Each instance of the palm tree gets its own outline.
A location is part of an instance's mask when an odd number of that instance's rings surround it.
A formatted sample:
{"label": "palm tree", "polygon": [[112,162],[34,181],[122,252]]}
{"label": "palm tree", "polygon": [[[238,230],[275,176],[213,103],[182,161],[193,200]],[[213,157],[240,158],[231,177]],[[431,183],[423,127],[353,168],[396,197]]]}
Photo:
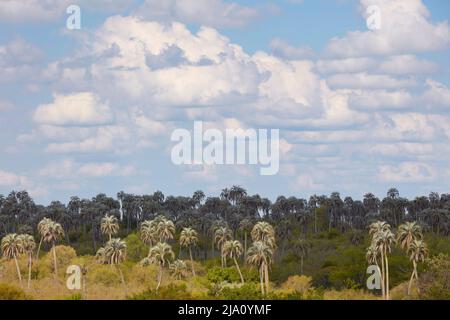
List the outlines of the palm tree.
{"label": "palm tree", "polygon": [[64,237],[64,231],[61,225],[61,224],[52,221],[48,223],[47,223],[44,232],[45,230],[43,241],[52,244],[52,246],[54,265],[55,277],[57,277],[57,266],[56,249],[55,245],[57,241],[58,241]]}
{"label": "palm tree", "polygon": [[175,227],[174,223],[170,220],[169,220],[162,216],[155,218],[156,222],[156,226],[155,231],[158,238],[160,242],[166,241],[173,238],[175,231]]}
{"label": "palm tree", "polygon": [[111,215],[106,215],[102,218],[101,223],[101,233],[103,234],[107,234],[109,237],[109,242],[112,238],[112,235],[114,235],[118,233],[119,229],[119,225],[118,220],[115,216]]}
{"label": "palm tree", "polygon": [[388,301],[390,299],[389,292],[390,294],[389,283],[389,271],[388,256],[387,254],[391,252],[391,246],[396,242],[394,234],[390,230],[390,225],[389,227],[382,231],[381,231],[375,235],[374,242],[375,245],[384,259],[385,267],[385,276],[384,278],[386,282],[385,287],[385,297]]}
{"label": "palm tree", "polygon": [[173,277],[178,280],[179,280],[185,277],[186,275],[187,270],[187,266],[185,262],[181,260],[176,260],[172,263],[171,263],[169,268],[171,272]]}
{"label": "palm tree", "polygon": [[311,243],[307,241],[304,239],[299,239],[293,243],[293,250],[296,256],[300,257],[301,262],[300,263],[300,273],[303,274],[303,268],[304,258],[306,258],[309,254],[311,247]]}
{"label": "palm tree", "polygon": [[8,234],[3,238],[1,242],[1,246],[2,252],[4,257],[8,259],[14,259],[20,285],[22,286],[22,279],[20,270],[17,258],[23,251],[23,245],[22,240],[20,236],[16,234]]}
{"label": "palm tree", "polygon": [[97,251],[94,258],[95,258],[96,261],[101,264],[107,264],[106,254],[106,250],[105,247],[100,247]]}
{"label": "palm tree", "polygon": [[23,252],[27,254],[28,256],[28,281],[27,285],[28,289],[30,288],[31,278],[32,258],[35,247],[36,249],[36,244],[34,239],[32,235],[27,234],[23,234],[18,236],[21,238],[20,240],[22,243]]}
{"label": "palm tree", "polygon": [[250,219],[243,219],[239,224],[239,229],[244,235],[244,260],[246,259],[247,249],[247,236],[248,232],[250,232],[253,226],[253,224]]}
{"label": "palm tree", "polygon": [[194,264],[191,247],[197,244],[198,240],[198,235],[196,231],[194,229],[190,228],[184,228],[181,233],[180,236],[180,245],[184,247],[188,247],[191,263],[192,273],[194,277],[196,276],[195,271]]}
{"label": "palm tree", "polygon": [[241,256],[243,253],[243,248],[241,243],[237,240],[228,240],[230,241],[226,241],[223,245],[223,253],[226,259],[227,256],[234,261],[234,263],[238,272],[239,273],[242,284],[244,283],[244,279],[238,263],[236,259],[236,258]]}
{"label": "palm tree", "polygon": [[413,265],[413,271],[409,282],[408,289],[408,295],[410,295],[411,288],[414,278],[414,276],[418,282],[418,280],[417,263],[425,261],[425,260],[428,255],[428,249],[426,243],[422,240],[413,240],[410,245],[408,249],[408,253],[410,254],[410,261],[412,261]]}
{"label": "palm tree", "polygon": [[274,229],[269,223],[265,222],[258,222],[253,228],[251,232],[251,234],[253,242],[259,241],[263,242],[267,245],[273,249],[275,248],[275,233]]}
{"label": "palm tree", "polygon": [[172,260],[173,260],[175,256],[171,246],[166,243],[162,243],[160,242],[150,249],[149,256],[150,261],[154,264],[157,264],[159,267],[158,280],[158,284],[156,288],[156,290],[158,290],[160,286],[162,281],[163,271],[163,267],[167,264]]}
{"label": "palm tree", "polygon": [[372,243],[372,244],[368,249],[367,247],[366,258],[367,262],[371,264],[375,264],[381,277],[381,289],[382,295],[384,298],[385,294],[385,290],[384,285],[385,285],[384,276],[380,269],[378,262],[378,258],[379,254],[378,248]]}
{"label": "palm tree", "polygon": [[119,265],[126,259],[126,253],[127,247],[126,242],[118,238],[110,240],[106,245],[104,249],[103,254],[106,263],[112,265],[116,266],[119,272],[123,286],[126,288],[124,277]]}
{"label": "palm tree", "polygon": [[140,236],[142,241],[146,244],[150,246],[150,248],[152,247],[154,242],[156,242],[156,225],[155,220],[147,220],[143,222],[142,223],[140,229]]}
{"label": "palm tree", "polygon": [[[265,243],[261,241],[255,241],[249,249],[247,255],[247,263],[258,268],[260,276],[261,292],[263,294],[267,293],[269,289],[269,279],[268,268],[271,263],[273,254],[273,250],[270,246]],[[263,286],[265,282],[265,287]]]}
{"label": "palm tree", "polygon": [[226,266],[226,262],[224,258],[223,251],[223,246],[225,242],[231,239],[232,235],[232,233],[230,229],[226,227],[220,227],[215,230],[214,235],[214,241],[217,245],[221,252],[221,264],[223,269]]}
{"label": "palm tree", "polygon": [[411,244],[414,240],[421,240],[423,237],[422,230],[420,226],[415,222],[407,222],[399,226],[397,234],[397,242],[403,250],[408,250]]}
{"label": "palm tree", "polygon": [[39,259],[39,254],[42,243],[45,235],[47,226],[52,222],[54,222],[50,219],[48,218],[44,218],[38,223],[37,228],[38,232],[41,237],[36,255],[36,259]]}

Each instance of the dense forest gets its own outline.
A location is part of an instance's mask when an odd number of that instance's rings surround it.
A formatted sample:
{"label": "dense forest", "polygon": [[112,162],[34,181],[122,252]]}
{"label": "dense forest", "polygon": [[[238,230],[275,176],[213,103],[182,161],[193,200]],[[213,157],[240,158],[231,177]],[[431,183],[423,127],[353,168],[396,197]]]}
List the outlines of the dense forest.
{"label": "dense forest", "polygon": [[[235,298],[338,299],[393,298],[450,299],[450,236],[450,194],[432,193],[409,200],[400,196],[399,191],[392,187],[382,200],[370,193],[365,194],[362,200],[355,200],[350,197],[341,198],[338,192],[327,195],[314,195],[307,199],[279,196],[274,203],[258,195],[251,195],[241,186],[223,189],[218,197],[206,197],[202,191],[195,191],[191,197],[167,196],[158,191],[150,195],[136,195],[119,192],[115,198],[100,194],[89,200],[73,196],[67,204],[55,201],[46,206],[36,204],[26,191],[12,192],[7,196],[0,195],[0,235],[2,242],[3,257],[0,267],[0,292],[13,292],[6,283],[17,282],[17,274],[26,297],[49,298],[77,297],[104,298],[168,299],[175,298]],[[65,272],[63,266],[75,263],[85,266],[88,289],[78,296],[66,291],[61,283]],[[382,280],[381,289],[369,292],[366,287],[366,269],[369,264],[377,265]],[[102,296],[95,293],[92,282],[111,287],[117,286],[116,296]],[[109,269],[100,269],[109,265],[117,266],[117,275]],[[48,285],[53,273],[59,284]],[[28,274],[28,286],[22,283],[22,274]],[[52,294],[46,294],[39,284],[52,289]]]}

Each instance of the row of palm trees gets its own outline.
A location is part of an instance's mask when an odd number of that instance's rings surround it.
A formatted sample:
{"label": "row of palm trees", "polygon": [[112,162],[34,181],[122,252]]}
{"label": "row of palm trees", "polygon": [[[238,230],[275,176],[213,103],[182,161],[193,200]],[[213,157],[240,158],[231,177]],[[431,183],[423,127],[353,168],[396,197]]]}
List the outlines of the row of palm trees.
{"label": "row of palm trees", "polygon": [[[369,228],[369,234],[372,240],[370,246],[367,250],[366,256],[368,263],[374,263],[378,268],[381,278],[381,288],[383,299],[390,300],[389,275],[389,264],[388,255],[391,251],[393,245],[398,244],[401,248],[407,252],[413,265],[413,269],[410,280],[408,284],[408,295],[410,295],[412,286],[414,279],[418,280],[417,264],[424,261],[428,254],[428,249],[426,244],[423,239],[422,228],[415,222],[407,222],[399,226],[396,237],[391,230],[391,225],[384,221],[378,221],[371,224]],[[381,271],[380,268],[380,262],[381,264]]]}
{"label": "row of palm trees", "polygon": [[[34,251],[36,248],[36,243],[33,236],[28,234],[21,234],[11,233],[2,238],[1,244],[1,248],[3,255],[6,259],[14,260],[16,267],[20,285],[23,286],[22,281],[22,277],[19,266],[18,261],[19,256],[25,254],[28,258],[28,280],[27,287],[30,288],[31,278],[31,273],[33,262]],[[37,261],[39,258],[39,254],[42,243],[48,243],[52,245],[53,260],[55,279],[57,276],[57,259],[55,245],[57,241],[61,240],[64,236],[64,231],[61,225],[47,218],[45,218],[38,223],[38,232],[41,237],[35,258]]]}
{"label": "row of palm trees", "polygon": [[[152,264],[159,266],[157,290],[162,283],[163,269],[167,266],[175,278],[181,278],[186,276],[187,264],[179,259],[175,260],[175,254],[167,241],[174,239],[176,228],[172,221],[163,216],[158,216],[154,219],[142,222],[140,229],[140,239],[149,246],[149,253],[140,263],[144,266]],[[276,247],[275,240],[275,230],[268,222],[258,222],[251,231],[253,243],[246,253],[246,262],[258,269],[260,274],[261,290],[263,294],[269,291],[269,268],[272,262],[274,251]],[[124,261],[126,254],[126,245],[124,241],[111,237],[119,232],[119,223],[117,217],[106,215],[101,222],[101,232],[109,238],[108,243],[97,251],[96,258],[99,263],[117,265]],[[232,239],[232,232],[228,227],[217,225],[213,231],[213,240],[221,253],[221,264],[222,268],[226,267],[227,258],[233,261],[242,283],[245,282],[238,260],[245,251],[240,241]],[[198,244],[198,232],[191,227],[184,227],[180,233],[179,242],[180,246],[188,249],[189,253],[192,276],[196,276],[194,260],[191,249]],[[123,275],[118,267],[123,282]]]}

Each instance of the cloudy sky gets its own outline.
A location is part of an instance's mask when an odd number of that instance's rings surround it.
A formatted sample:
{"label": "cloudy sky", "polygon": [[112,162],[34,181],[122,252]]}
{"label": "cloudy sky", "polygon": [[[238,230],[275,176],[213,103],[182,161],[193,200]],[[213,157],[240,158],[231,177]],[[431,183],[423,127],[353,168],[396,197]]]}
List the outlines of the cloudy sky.
{"label": "cloudy sky", "polygon": [[[123,0],[0,0],[0,193],[25,189],[41,204],[57,199],[66,202],[71,195],[90,197],[101,192],[113,195],[120,191],[142,194],[160,190],[167,194],[188,195],[199,188],[212,195],[227,186],[238,184],[272,199],[281,194],[306,197],[314,193],[325,194],[335,191],[358,198],[370,191],[382,197],[390,186],[398,186],[401,195],[410,197],[435,191],[449,192],[450,168],[450,2],[441,0]],[[258,166],[175,166],[170,157],[172,131],[177,128],[192,129],[195,120],[201,120],[211,128],[279,128],[281,138],[280,174],[273,176],[260,176]],[[81,30],[66,29],[67,7],[75,3],[81,7]],[[381,29],[368,30],[366,8],[376,4],[380,10]]]}

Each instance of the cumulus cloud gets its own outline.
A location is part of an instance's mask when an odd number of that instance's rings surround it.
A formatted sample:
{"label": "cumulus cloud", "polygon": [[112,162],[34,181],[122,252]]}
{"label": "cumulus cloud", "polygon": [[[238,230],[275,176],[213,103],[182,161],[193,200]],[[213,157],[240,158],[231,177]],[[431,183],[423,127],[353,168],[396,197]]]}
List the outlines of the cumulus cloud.
{"label": "cumulus cloud", "polygon": [[446,21],[434,24],[430,20],[430,14],[428,10],[421,0],[399,0],[395,1],[387,0],[360,0],[360,7],[363,18],[366,18],[366,10],[368,6],[375,5],[379,7],[381,14],[381,27],[379,30],[355,31],[348,32],[346,36],[333,38],[328,44],[327,51],[330,55],[345,57],[350,57],[370,55],[383,55],[433,51],[447,48],[450,44],[450,27]]}
{"label": "cumulus cloud", "polygon": [[96,125],[108,123],[112,121],[112,116],[111,111],[108,105],[101,102],[95,94],[88,92],[82,92],[69,95],[63,95],[55,94],[53,103],[41,105],[35,110],[34,119],[37,123],[56,125]]}
{"label": "cumulus cloud", "polygon": [[258,11],[254,8],[242,6],[236,3],[222,0],[168,0],[164,1],[156,0],[147,0],[136,10],[135,15],[145,19],[160,21],[177,21],[185,23],[195,23],[215,27],[241,27],[256,19],[259,15]]}
{"label": "cumulus cloud", "polygon": [[424,163],[408,162],[404,162],[396,166],[390,166],[388,165],[380,166],[379,170],[378,177],[381,181],[402,183],[405,182],[419,182],[432,181],[436,177],[436,173],[434,169],[429,165]]}
{"label": "cumulus cloud", "polygon": [[273,38],[270,43],[270,47],[272,50],[273,54],[282,58],[289,59],[297,59],[310,58],[314,56],[314,52],[311,47],[305,46],[295,47],[284,41],[278,38]]}
{"label": "cumulus cloud", "polygon": [[111,162],[101,162],[81,163],[77,162],[72,159],[65,159],[60,161],[51,163],[39,170],[38,174],[41,176],[59,179],[86,177],[95,177],[118,176],[130,176],[136,174],[136,169],[134,166],[130,165],[123,166],[117,163]]}

